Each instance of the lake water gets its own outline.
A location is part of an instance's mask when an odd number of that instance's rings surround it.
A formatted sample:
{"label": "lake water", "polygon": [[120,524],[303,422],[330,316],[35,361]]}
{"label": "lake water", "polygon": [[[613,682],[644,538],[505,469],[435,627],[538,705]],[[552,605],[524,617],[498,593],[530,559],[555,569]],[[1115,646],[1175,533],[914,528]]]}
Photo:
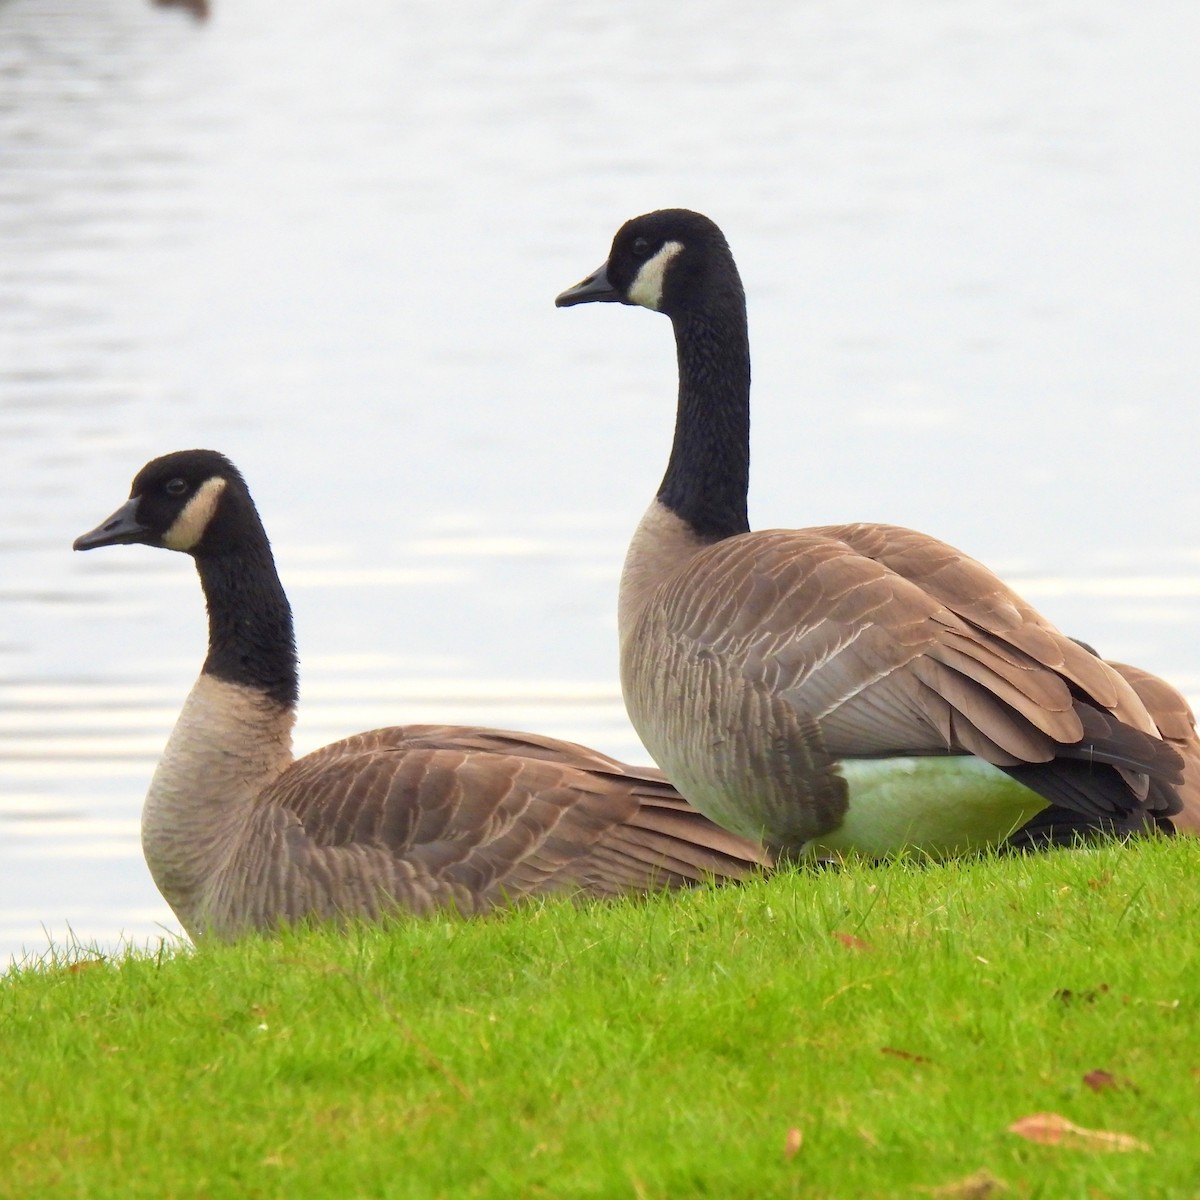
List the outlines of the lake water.
{"label": "lake water", "polygon": [[258,500],[295,608],[304,675],[299,750],[375,725],[415,721],[479,722],[570,736],[631,759],[645,758],[622,712],[616,679],[615,590],[625,542],[664,468],[673,415],[674,355],[667,321],[617,306],[556,312],[552,297],[601,262],[622,219],[665,204],[700,208],[725,227],[750,298],[755,373],[753,522],[761,527],[876,518],[932,531],[992,564],[1061,626],[1200,695],[1200,488],[1195,467],[1200,386],[1200,91],[1194,82],[1200,8],[1049,0],[971,4],[609,0],[297,5],[277,0],[217,0],[209,22],[133,0],[0,0],[0,960],[74,937],[108,946],[178,930],[140,858],[138,811],[152,767],[204,653],[202,600],[188,559],[138,547],[73,556],[70,541],[113,510],[148,457],[193,445],[222,449],[242,467]]}

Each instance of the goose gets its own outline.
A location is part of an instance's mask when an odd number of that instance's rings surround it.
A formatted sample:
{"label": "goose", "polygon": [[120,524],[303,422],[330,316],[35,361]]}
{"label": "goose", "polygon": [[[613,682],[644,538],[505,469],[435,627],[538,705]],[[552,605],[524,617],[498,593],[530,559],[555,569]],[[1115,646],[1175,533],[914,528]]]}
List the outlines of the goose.
{"label": "goose", "polygon": [[291,742],[299,692],[291,613],[261,521],[243,477],[228,459],[213,450],[189,450],[154,459],[135,476],[128,500],[102,524],[73,543],[77,551],[133,542],[183,552],[195,559],[208,610],[208,653],[152,778],[142,815],[143,851],[155,882],[189,936],[226,939],[307,919],[324,921],[451,909],[468,916],[554,892],[603,897],[745,878],[771,863],[760,847],[713,825],[683,801],[657,770],[630,767],[597,751],[549,737],[489,728],[412,725],[361,732],[294,760]]}
{"label": "goose", "polygon": [[1180,807],[1182,756],[1164,740],[1136,690],[1122,674],[1056,629],[982,564],[928,535],[889,525],[864,523],[750,532],[748,521],[750,358],[744,290],[726,238],[708,217],[683,209],[665,209],[630,219],[616,232],[606,263],[556,298],[559,308],[600,301],[637,305],[669,316],[675,335],[679,380],[675,435],[664,477],[628,548],[619,589],[618,627],[622,689],[629,716],[646,749],[685,798],[718,823],[790,859],[855,854],[877,858],[905,851],[943,858],[998,844],[1027,824],[1046,842],[1071,841],[1080,828],[1123,833],[1162,826]]}

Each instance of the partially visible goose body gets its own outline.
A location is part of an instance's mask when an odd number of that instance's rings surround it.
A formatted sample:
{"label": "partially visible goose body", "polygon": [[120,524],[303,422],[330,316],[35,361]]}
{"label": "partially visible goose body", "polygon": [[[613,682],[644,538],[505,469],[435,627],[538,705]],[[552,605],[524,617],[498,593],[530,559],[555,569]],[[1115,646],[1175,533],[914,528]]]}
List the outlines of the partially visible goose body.
{"label": "partially visible goose body", "polygon": [[1197,737],[1195,717],[1185,697],[1175,688],[1163,679],[1135,666],[1110,660],[1108,665],[1122,675],[1133,688],[1151,716],[1160,734],[1181,756],[1184,762],[1183,781],[1178,790],[1182,808],[1169,819],[1176,832],[1200,835],[1200,741]]}
{"label": "partially visible goose body", "polygon": [[539,895],[568,892],[600,897],[744,878],[769,861],[758,846],[715,826],[685,803],[657,770],[632,768],[595,751],[549,737],[484,728],[423,725],[379,729],[352,736],[294,761],[291,744],[299,686],[291,614],[261,521],[242,477],[227,459],[212,451],[182,451],[154,460],[135,477],[129,500],[97,529],[76,539],[75,550],[137,542],[187,552],[196,563],[209,611],[209,652],[155,772],[142,814],[143,849],[154,880],[189,935],[229,937],[294,921],[451,909],[468,916]]}
{"label": "partially visible goose body", "polygon": [[[1160,736],[1179,753],[1183,761],[1182,780],[1176,789],[1181,808],[1167,820],[1160,819],[1161,828],[1166,831],[1200,835],[1200,741],[1197,737],[1194,715],[1186,699],[1178,690],[1161,678],[1135,666],[1107,659],[1107,665],[1121,675],[1130,684],[1149,713]],[[1008,845],[1020,849],[1036,847],[1048,841],[1066,843],[1079,835],[1094,832],[1097,827],[1095,822],[1079,813],[1052,807],[1042,811],[1009,840]],[[1112,823],[1108,832],[1135,833],[1142,831],[1135,813],[1123,823]],[[1093,654],[1098,653],[1085,643],[1079,642]]]}
{"label": "partially visible goose body", "polygon": [[684,796],[719,823],[791,856],[851,852],[877,857],[909,848],[939,857],[999,843],[1033,819],[1038,840],[1068,840],[1082,828],[1124,833],[1153,827],[1180,810],[1181,755],[1162,738],[1146,706],[1124,676],[1061,633],[981,564],[930,536],[889,525],[860,523],[804,529],[750,532],[747,518],[750,364],[744,290],[726,240],[711,220],[688,210],[664,210],[630,220],[616,234],[606,264],[556,299],[559,307],[597,301],[642,305],[672,319],[680,385],[674,439],[664,478],[629,547],[620,586],[619,629],[623,692],[630,717],[649,752]]}

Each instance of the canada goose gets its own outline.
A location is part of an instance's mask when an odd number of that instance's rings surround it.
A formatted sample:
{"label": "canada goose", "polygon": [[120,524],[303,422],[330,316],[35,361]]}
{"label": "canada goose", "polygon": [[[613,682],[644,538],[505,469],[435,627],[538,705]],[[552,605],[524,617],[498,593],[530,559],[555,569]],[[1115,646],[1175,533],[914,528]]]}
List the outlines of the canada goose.
{"label": "canada goose", "polygon": [[99,527],[74,541],[76,551],[134,542],[182,551],[194,558],[209,609],[209,652],[153,776],[141,818],[144,852],[155,882],[189,935],[230,937],[296,920],[449,908],[472,915],[534,895],[569,892],[603,896],[745,877],[769,861],[759,848],[711,824],[682,801],[658,771],[632,768],[597,752],[557,739],[483,728],[422,725],[379,729],[349,737],[294,761],[290,742],[299,687],[292,618],[263,526],[242,476],[226,458],[211,450],[170,453],[147,464],[133,481],[129,500]]}
{"label": "canada goose", "polygon": [[1149,826],[1179,810],[1180,755],[1163,740],[1134,688],[1116,671],[1059,632],[986,568],[932,537],[889,525],[861,524],[750,533],[747,516],[750,366],[745,301],[741,280],[725,238],[710,219],[688,210],[663,210],[629,220],[615,235],[607,263],[556,299],[559,307],[599,301],[639,305],[670,316],[676,339],[679,385],[674,441],[664,478],[628,549],[620,586],[619,627],[622,684],[627,710],[646,748],[684,796],[719,823],[791,856],[854,851],[877,857],[909,847],[938,857],[998,843],[1047,807],[1038,828],[1050,841],[1082,824],[1122,832]]}

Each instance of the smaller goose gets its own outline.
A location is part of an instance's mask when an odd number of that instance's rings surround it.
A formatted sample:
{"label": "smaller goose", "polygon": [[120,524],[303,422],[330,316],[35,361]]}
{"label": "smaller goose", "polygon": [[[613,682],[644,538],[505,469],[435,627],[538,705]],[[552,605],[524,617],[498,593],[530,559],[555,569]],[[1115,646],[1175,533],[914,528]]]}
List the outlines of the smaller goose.
{"label": "smaller goose", "polygon": [[671,318],[680,373],[675,434],[666,474],[629,547],[621,582],[618,618],[623,692],[631,720],[652,756],[683,795],[715,821],[790,856],[852,852],[878,857],[909,848],[939,857],[999,843],[1032,820],[1039,839],[1066,840],[1083,827],[1123,833],[1152,826],[1180,811],[1183,762],[1125,676],[1059,632],[984,566],[933,537],[892,526],[866,523],[750,533],[748,519],[750,357],[744,291],[726,240],[712,220],[689,210],[666,209],[629,220],[616,232],[607,263],[556,299],[559,307],[591,302],[638,304]]}
{"label": "smaller goose", "polygon": [[379,729],[355,735],[294,760],[290,743],[299,687],[292,617],[258,513],[240,472],[218,452],[193,449],[156,458],[134,478],[129,500],[99,527],[74,541],[76,551],[136,542],[189,553],[196,563],[209,612],[209,652],[152,779],[142,816],[143,849],[155,882],[189,935],[227,938],[296,921],[452,909],[466,916],[552,892],[600,897],[744,878],[770,862],[759,847],[713,825],[683,802],[658,771],[632,768],[597,752],[557,739],[493,729],[420,725]]}

